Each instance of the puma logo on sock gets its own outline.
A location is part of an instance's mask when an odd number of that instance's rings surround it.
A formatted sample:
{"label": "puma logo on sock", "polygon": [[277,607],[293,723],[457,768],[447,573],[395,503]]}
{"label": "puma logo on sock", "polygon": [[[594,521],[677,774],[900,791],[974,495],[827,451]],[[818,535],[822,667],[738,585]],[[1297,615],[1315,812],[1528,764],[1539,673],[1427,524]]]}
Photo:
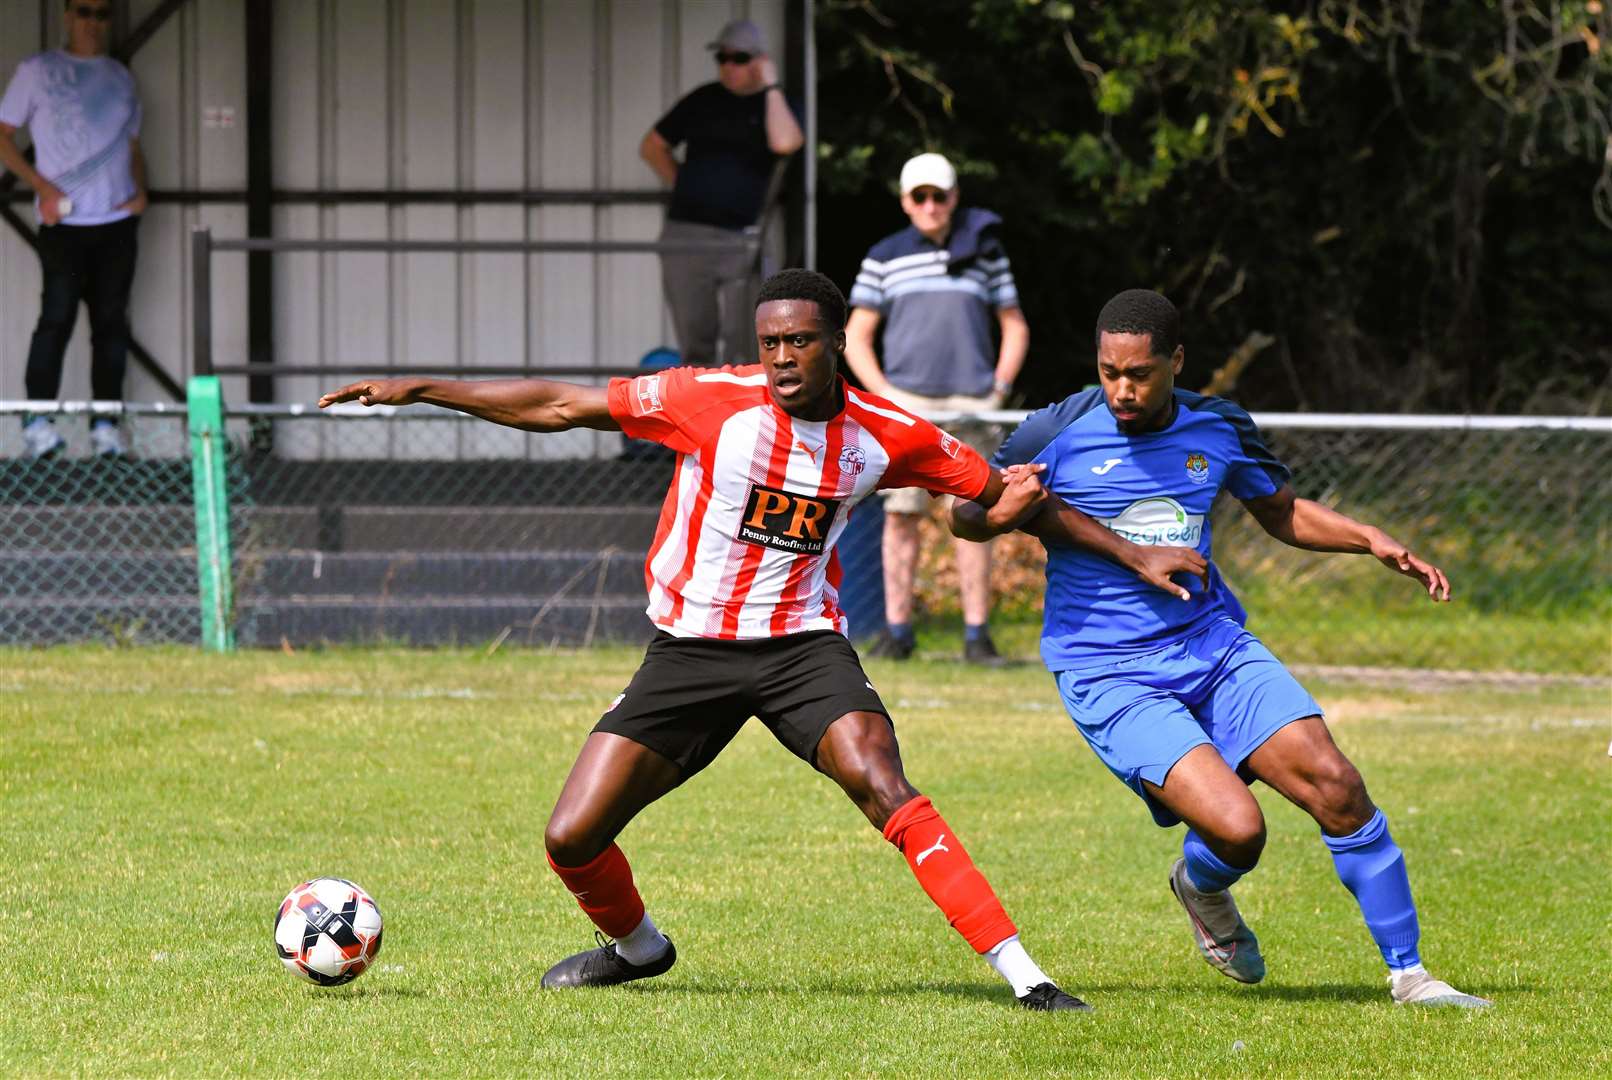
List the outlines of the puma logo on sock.
{"label": "puma logo on sock", "polygon": [[916,856],[914,862],[914,866],[921,866],[925,859],[938,851],[945,851],[949,852],[949,848],[945,846],[943,842],[946,834],[942,833],[933,845]]}

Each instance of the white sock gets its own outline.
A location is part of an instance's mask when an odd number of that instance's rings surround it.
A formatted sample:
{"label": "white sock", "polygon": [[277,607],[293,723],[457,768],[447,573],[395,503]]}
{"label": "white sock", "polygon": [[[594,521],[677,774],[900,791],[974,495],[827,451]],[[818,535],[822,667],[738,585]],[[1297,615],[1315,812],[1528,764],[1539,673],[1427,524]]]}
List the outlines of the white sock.
{"label": "white sock", "polygon": [[1015,996],[1022,997],[1037,985],[1052,981],[1030,957],[1020,942],[1018,935],[1013,935],[982,954],[996,972],[1006,980],[1013,989]]}
{"label": "white sock", "polygon": [[1396,979],[1409,976],[1413,974],[1426,974],[1425,969],[1420,962],[1404,968],[1390,969],[1391,976]]}
{"label": "white sock", "polygon": [[662,956],[671,943],[658,929],[646,912],[642,921],[631,933],[616,940],[617,953],[627,962],[637,966],[650,963]]}

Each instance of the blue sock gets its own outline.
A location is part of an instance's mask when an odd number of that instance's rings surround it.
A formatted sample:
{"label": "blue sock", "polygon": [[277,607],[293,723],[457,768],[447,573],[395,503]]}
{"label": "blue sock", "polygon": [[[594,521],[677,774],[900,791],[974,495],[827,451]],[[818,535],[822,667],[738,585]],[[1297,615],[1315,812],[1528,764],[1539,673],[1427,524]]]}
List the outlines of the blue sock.
{"label": "blue sock", "polygon": [[907,642],[914,642],[914,633],[909,623],[892,623],[887,623],[887,631],[891,638]]}
{"label": "blue sock", "polygon": [[969,624],[965,624],[964,638],[965,642],[972,642],[977,641],[986,636],[987,630],[987,625],[982,623],[977,625]]}
{"label": "blue sock", "polygon": [[1189,829],[1184,839],[1182,848],[1188,876],[1194,886],[1201,892],[1218,892],[1230,887],[1253,867],[1239,869],[1225,862],[1210,850],[1196,832]]}
{"label": "blue sock", "polygon": [[1330,849],[1339,878],[1357,900],[1368,928],[1390,969],[1401,969],[1420,963],[1418,948],[1419,927],[1402,851],[1394,842],[1388,830],[1385,817],[1379,809],[1369,822],[1353,834],[1341,837],[1322,836],[1324,843]]}

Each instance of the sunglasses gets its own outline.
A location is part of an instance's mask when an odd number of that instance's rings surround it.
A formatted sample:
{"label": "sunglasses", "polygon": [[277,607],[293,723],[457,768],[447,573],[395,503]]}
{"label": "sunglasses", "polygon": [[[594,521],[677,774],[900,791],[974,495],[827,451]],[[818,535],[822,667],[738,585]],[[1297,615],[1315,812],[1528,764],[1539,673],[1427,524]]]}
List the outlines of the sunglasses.
{"label": "sunglasses", "polygon": [[939,205],[943,204],[948,201],[951,193],[932,188],[919,188],[909,193],[909,198],[919,206],[931,201]]}
{"label": "sunglasses", "polygon": [[74,8],[74,13],[78,18],[87,20],[91,19],[102,22],[109,22],[113,16],[110,7],[99,7],[79,6]]}
{"label": "sunglasses", "polygon": [[729,64],[742,65],[750,63],[753,58],[753,53],[738,51],[734,52],[720,51],[715,54],[716,61],[722,65]]}

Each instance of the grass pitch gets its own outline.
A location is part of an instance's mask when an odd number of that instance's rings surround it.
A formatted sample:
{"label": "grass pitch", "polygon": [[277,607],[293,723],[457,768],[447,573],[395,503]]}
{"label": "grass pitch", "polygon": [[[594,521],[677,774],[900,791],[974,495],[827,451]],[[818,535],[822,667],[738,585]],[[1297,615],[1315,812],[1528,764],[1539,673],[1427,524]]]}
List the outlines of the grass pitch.
{"label": "grass pitch", "polygon": [[[590,926],[543,864],[542,824],[583,735],[638,662],[637,652],[521,653],[362,651],[207,658],[186,650],[0,652],[0,1073],[7,1075],[911,1075],[1607,1075],[1612,1024],[1608,749],[1612,717],[1606,685],[1415,689],[1312,683],[1408,855],[1432,971],[1498,1004],[1486,1015],[1392,1007],[1380,961],[1309,820],[1261,788],[1271,833],[1264,864],[1237,891],[1271,968],[1264,986],[1237,987],[1200,962],[1164,879],[1178,845],[1079,743],[1038,666],[983,673],[938,657],[868,667],[896,716],[909,774],[959,830],[1045,969],[1099,1008],[1094,1016],[1026,1015],[928,903],[900,859],[837,792],[751,724],[714,767],[649,810],[621,837],[651,910],[682,953],[669,975],[634,988],[542,993],[537,981],[550,962],[591,943]],[[387,919],[379,965],[350,987],[325,991],[292,981],[273,955],[274,906],[296,881],[322,873],[351,877],[373,892]]]}

